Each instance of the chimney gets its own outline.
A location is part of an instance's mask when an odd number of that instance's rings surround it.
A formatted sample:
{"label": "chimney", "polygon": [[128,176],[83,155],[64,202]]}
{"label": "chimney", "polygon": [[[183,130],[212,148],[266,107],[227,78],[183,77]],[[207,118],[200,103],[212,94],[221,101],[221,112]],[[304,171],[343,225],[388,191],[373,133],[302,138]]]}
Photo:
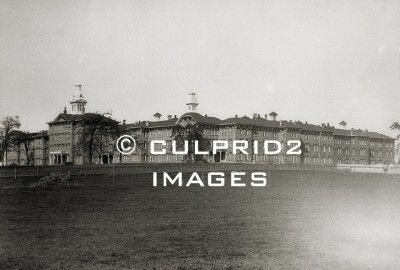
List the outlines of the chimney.
{"label": "chimney", "polygon": [[126,120],[124,118],[123,120],[123,125],[127,124],[126,123]]}
{"label": "chimney", "polygon": [[253,113],[253,119],[256,119],[257,117],[257,113]]}
{"label": "chimney", "polygon": [[346,127],[347,123],[344,121],[342,121],[338,124],[341,125],[344,129]]}
{"label": "chimney", "polygon": [[264,116],[267,121],[268,119],[268,114],[265,114]]}
{"label": "chimney", "polygon": [[160,120],[160,119],[162,115],[163,114],[161,114],[157,112],[157,114],[156,112],[153,116],[158,120]]}
{"label": "chimney", "polygon": [[308,124],[307,120],[305,123],[306,124]]}
{"label": "chimney", "polygon": [[147,128],[149,125],[149,121],[146,121],[145,123]]}
{"label": "chimney", "polygon": [[236,118],[239,116],[236,114],[235,117]]}
{"label": "chimney", "polygon": [[177,118],[177,115],[174,115],[174,118]]}
{"label": "chimney", "polygon": [[172,119],[172,115],[167,115],[167,119],[170,120]]}
{"label": "chimney", "polygon": [[207,117],[207,114],[205,114],[205,117]]}
{"label": "chimney", "polygon": [[278,114],[274,112],[271,112],[269,115],[271,116],[273,121],[276,121],[276,118]]}

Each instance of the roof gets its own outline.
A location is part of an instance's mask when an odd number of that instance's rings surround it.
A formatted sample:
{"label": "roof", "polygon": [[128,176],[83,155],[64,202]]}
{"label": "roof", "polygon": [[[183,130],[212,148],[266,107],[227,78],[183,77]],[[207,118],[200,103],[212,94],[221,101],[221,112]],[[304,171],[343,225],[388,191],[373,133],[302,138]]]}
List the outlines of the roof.
{"label": "roof", "polygon": [[73,122],[81,121],[82,120],[82,116],[80,113],[79,115],[75,114],[69,114],[61,113],[52,121],[47,123],[50,124],[59,122],[60,119],[62,119],[66,121]]}
{"label": "roof", "polygon": [[395,140],[395,139],[389,136],[375,132],[367,132],[369,137],[380,139]]}
{"label": "roof", "polygon": [[378,139],[394,140],[394,138],[375,132],[371,132],[366,130],[356,129],[334,129],[333,131],[333,135],[340,136],[360,137],[366,137]]}
{"label": "roof", "polygon": [[32,133],[26,132],[19,130],[11,130],[9,134],[10,136],[16,139],[24,139],[24,140],[37,138],[48,137],[48,135],[47,131],[34,132]]}
{"label": "roof", "polygon": [[41,132],[30,133],[31,137],[33,138],[37,138],[48,137],[48,132],[46,131],[39,131]]}
{"label": "roof", "polygon": [[300,121],[290,122],[292,121],[283,121],[283,126],[290,128],[303,130],[305,131],[324,132],[331,132],[333,128],[332,126],[324,126],[312,124],[310,124],[306,122],[305,123]]}
{"label": "roof", "polygon": [[135,128],[151,128],[168,127],[175,126],[181,118],[190,117],[194,119],[197,123],[206,124],[218,124],[222,121],[216,117],[212,117],[204,116],[198,113],[192,112],[191,112],[183,114],[180,118],[175,117],[167,120],[153,121],[140,121],[135,123],[127,124],[126,123],[126,128],[130,129],[130,128],[134,129]]}
{"label": "roof", "polygon": [[394,138],[375,132],[370,132],[357,129],[336,129],[332,126],[326,125],[317,125],[299,121],[289,121],[283,120],[279,121],[266,119],[261,117],[251,118],[246,116],[229,118],[222,120],[218,118],[200,114],[195,112],[189,112],[184,114],[179,118],[173,118],[168,120],[152,121],[143,121],[125,125],[128,128],[150,128],[169,127],[177,125],[180,119],[187,117],[190,117],[198,123],[203,124],[224,126],[222,125],[242,125],[263,127],[276,128],[282,128],[297,129],[301,131],[327,132],[331,133],[335,136],[350,136],[359,137],[363,136],[372,138],[381,139],[394,140]]}
{"label": "roof", "polygon": [[60,119],[63,119],[64,121],[71,122],[77,122],[85,120],[86,121],[92,119],[98,119],[98,117],[102,117],[100,118],[105,119],[115,122],[119,122],[115,120],[105,116],[101,114],[95,113],[74,114],[61,113],[52,121],[47,123],[48,124],[56,123],[60,122]]}
{"label": "roof", "polygon": [[141,121],[134,123],[128,124],[127,123],[125,127],[129,129],[132,128],[149,128],[165,127],[174,126],[179,118],[175,118],[177,117],[166,120],[154,121]]}
{"label": "roof", "polygon": [[265,119],[260,117],[254,118],[250,118],[246,116],[242,116],[244,117],[235,117],[222,120],[220,124],[223,125],[235,124],[240,125],[248,125],[266,127],[276,127],[276,128],[281,126],[280,121],[274,121]]}
{"label": "roof", "polygon": [[182,115],[181,118],[188,117],[192,117],[197,123],[210,124],[217,124],[221,123],[221,120],[215,117],[210,117],[206,115],[204,115],[204,116],[198,113],[194,112],[189,112]]}

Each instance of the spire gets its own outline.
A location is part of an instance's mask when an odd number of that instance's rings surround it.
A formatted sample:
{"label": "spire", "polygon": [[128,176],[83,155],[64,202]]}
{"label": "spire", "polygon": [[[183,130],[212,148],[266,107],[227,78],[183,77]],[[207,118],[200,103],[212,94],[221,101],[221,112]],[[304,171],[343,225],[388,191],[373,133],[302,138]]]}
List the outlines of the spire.
{"label": "spire", "polygon": [[189,92],[190,100],[186,105],[188,106],[188,110],[194,112],[196,111],[197,107],[200,104],[197,102],[196,93],[194,92],[190,93]]}
{"label": "spire", "polygon": [[82,92],[82,84],[79,84],[75,85],[76,89],[73,96],[73,101],[80,100],[84,100],[84,98]]}
{"label": "spire", "polygon": [[85,106],[87,102],[84,98],[82,91],[82,84],[79,84],[75,85],[76,89],[73,95],[72,99],[70,103],[72,107],[71,113],[74,114],[84,114],[85,112]]}
{"label": "spire", "polygon": [[64,109],[63,114],[67,114],[67,110],[65,105]]}

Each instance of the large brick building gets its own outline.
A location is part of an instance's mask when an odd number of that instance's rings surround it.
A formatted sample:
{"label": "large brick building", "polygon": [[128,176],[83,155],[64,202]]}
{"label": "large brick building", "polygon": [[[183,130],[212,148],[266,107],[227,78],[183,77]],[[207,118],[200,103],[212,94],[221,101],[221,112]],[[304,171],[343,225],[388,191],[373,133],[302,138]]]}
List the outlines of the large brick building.
{"label": "large brick building", "polygon": [[[183,155],[173,155],[171,146],[174,139],[174,130],[183,129],[189,124],[198,126],[202,133],[205,140],[228,140],[229,148],[225,151],[220,152],[215,155],[204,155],[204,160],[208,162],[253,163],[292,164],[373,164],[394,163],[394,139],[383,134],[356,129],[337,129],[327,124],[315,125],[298,121],[285,121],[276,119],[277,114],[273,112],[263,117],[255,113],[251,118],[246,116],[240,117],[236,116],[228,119],[220,119],[197,113],[196,109],[198,105],[194,93],[191,93],[191,101],[187,104],[188,112],[179,117],[168,116],[166,120],[148,121],[143,121],[127,125],[126,129],[137,141],[139,146],[132,155],[122,156],[122,162],[183,162]],[[254,151],[254,141],[277,140],[285,144],[286,140],[301,140],[304,146],[302,155],[286,155],[286,150],[277,155],[263,155],[262,144],[258,144],[259,151]],[[167,155],[151,155],[148,146],[152,140],[167,140]],[[248,140],[249,154],[233,154],[232,147],[233,140]],[[118,161],[118,155],[114,160]]]}
{"label": "large brick building", "polygon": [[[193,112],[188,112],[178,118],[176,117],[160,121],[145,121],[127,125],[128,133],[136,139],[139,146],[132,155],[124,156],[122,162],[182,162],[183,158],[181,155],[173,155],[171,146],[174,139],[173,132],[178,126],[184,127],[188,122],[201,126],[204,138],[208,140],[228,140],[229,149],[214,155],[205,155],[204,159],[209,162],[252,163],[297,164],[381,164],[394,162],[394,138],[374,132],[350,129],[336,129],[328,124],[316,125],[300,122],[270,120],[257,114],[252,117],[235,117],[222,120]],[[256,155],[253,146],[254,141],[273,140],[279,140],[284,146],[286,141],[300,139],[304,145],[303,155],[286,155],[285,148],[279,155],[263,155],[262,144],[258,144],[259,151]],[[167,155],[151,155],[148,146],[152,140],[167,140]],[[233,155],[232,146],[232,140],[248,140],[248,155],[240,154]]]}
{"label": "large brick building", "polygon": [[[189,127],[195,126],[201,134],[201,138],[205,141],[220,140],[228,140],[228,150],[218,152],[215,156],[211,153],[203,155],[203,161],[209,162],[284,164],[318,164],[322,165],[349,164],[381,164],[394,162],[394,139],[386,135],[359,129],[338,129],[328,124],[315,125],[306,122],[277,120],[277,115],[274,111],[267,115],[253,114],[251,118],[246,116],[240,117],[236,116],[225,119],[220,119],[206,115],[202,115],[196,112],[198,104],[194,93],[190,94],[190,100],[187,104],[188,112],[178,117],[169,115],[163,121],[159,113],[154,115],[157,119],[153,121],[140,121],[126,125],[124,120],[122,126],[125,133],[135,137],[138,146],[131,155],[120,155],[115,148],[115,140],[105,138],[100,152],[96,152],[92,158],[87,157],[87,153],[78,146],[83,127],[82,120],[86,114],[85,109],[86,101],[82,94],[81,85],[77,85],[76,91],[71,102],[71,112],[67,113],[66,109],[49,123],[48,137],[41,137],[43,152],[34,156],[39,160],[34,164],[41,165],[47,164],[54,165],[68,163],[81,164],[91,160],[95,163],[154,163],[185,162],[185,156],[172,154],[172,141],[176,139],[177,133],[184,134]],[[255,141],[276,140],[285,145],[286,141],[298,139],[302,142],[303,155],[286,155],[285,149],[276,155],[264,155],[262,149],[263,143],[254,148]],[[152,140],[167,140],[166,155],[150,155],[149,146]],[[233,154],[232,147],[232,140],[244,140],[248,142],[248,154]],[[10,159],[14,160],[16,164],[24,165],[23,158],[17,147]],[[259,151],[253,150],[259,147]]]}
{"label": "large brick building", "polygon": [[95,163],[112,163],[114,154],[114,143],[111,144],[111,138],[104,138],[100,133],[97,145],[101,146],[95,152],[92,148],[92,156],[91,158],[86,146],[87,142],[84,138],[84,129],[88,126],[87,119],[94,116],[106,119],[108,118],[106,116],[92,113],[85,113],[85,106],[87,102],[84,98],[81,89],[81,85],[76,85],[77,88],[70,103],[71,105],[71,111],[69,114],[65,108],[63,113],[60,113],[53,121],[48,122],[49,128],[48,132],[49,136],[49,157],[50,165],[58,165],[68,163],[79,164],[88,163],[91,161]]}

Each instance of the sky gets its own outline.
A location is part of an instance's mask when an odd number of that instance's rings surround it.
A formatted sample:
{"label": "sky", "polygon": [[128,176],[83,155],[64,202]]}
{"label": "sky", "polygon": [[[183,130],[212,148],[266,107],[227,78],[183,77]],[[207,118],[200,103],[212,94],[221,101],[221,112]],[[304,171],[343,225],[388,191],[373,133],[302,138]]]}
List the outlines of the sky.
{"label": "sky", "polygon": [[74,84],[81,83],[83,92],[88,102],[86,110],[90,112],[112,112],[112,117],[121,121],[154,120],[153,114],[159,112],[164,116],[185,113],[189,92],[196,91],[199,103],[198,112],[222,118],[277,112],[279,119],[308,121],[315,124],[328,123],[337,127],[340,121],[345,120],[349,127],[366,129],[392,135],[388,128],[393,121],[400,121],[400,1],[234,1],[168,1],[113,1],[0,0],[0,117],[19,114],[23,130],[34,131],[47,129],[47,123],[55,118],[69,103],[75,90]]}

